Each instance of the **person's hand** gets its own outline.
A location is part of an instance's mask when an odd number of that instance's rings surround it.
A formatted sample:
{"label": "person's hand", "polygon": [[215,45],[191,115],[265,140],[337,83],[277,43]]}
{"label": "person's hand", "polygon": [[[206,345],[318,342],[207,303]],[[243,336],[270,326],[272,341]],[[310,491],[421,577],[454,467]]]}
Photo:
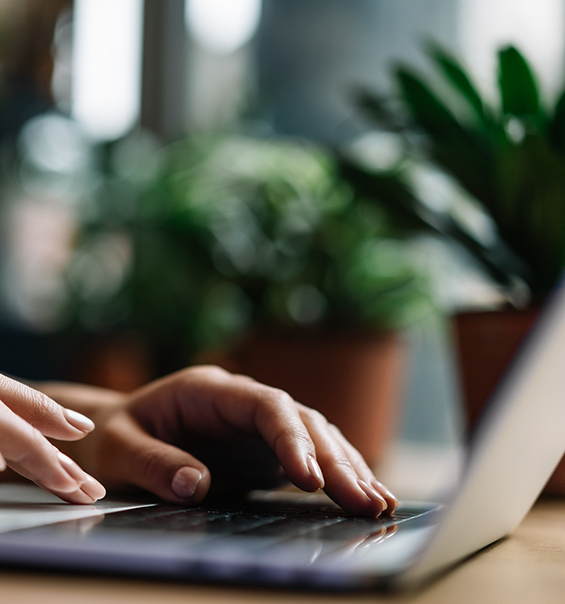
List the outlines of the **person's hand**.
{"label": "person's hand", "polygon": [[4,375],[0,375],[0,471],[5,471],[8,467],[69,503],[89,504],[105,495],[105,488],[93,478],[85,473],[76,463],[53,446],[46,437],[51,437],[64,440],[80,440],[94,428],[93,422],[86,417],[72,410],[63,408],[44,394]]}
{"label": "person's hand", "polygon": [[99,412],[93,411],[98,428],[84,443],[85,447],[75,451],[84,467],[88,469],[108,487],[122,489],[130,485],[141,487],[172,503],[193,505],[201,501],[211,488],[217,491],[238,492],[273,486],[284,475],[300,488],[312,492],[322,487],[330,497],[347,511],[360,515],[375,516],[386,510],[391,513],[398,503],[393,495],[377,481],[359,453],[349,444],[336,427],[329,424],[321,414],[296,402],[286,393],[263,385],[247,377],[231,374],[217,367],[200,366],[185,370],[150,384],[122,398],[118,404],[101,405]]}

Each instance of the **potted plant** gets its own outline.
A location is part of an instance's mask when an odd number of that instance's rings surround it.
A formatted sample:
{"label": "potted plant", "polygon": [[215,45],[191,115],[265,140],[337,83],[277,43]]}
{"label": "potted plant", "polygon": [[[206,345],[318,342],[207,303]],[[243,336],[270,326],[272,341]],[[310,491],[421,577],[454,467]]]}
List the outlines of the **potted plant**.
{"label": "potted plant", "polygon": [[[75,322],[101,329],[140,333],[159,360],[169,358],[169,365],[157,368],[159,373],[184,365],[190,358],[214,362],[288,391],[299,401],[322,410],[351,439],[371,462],[376,461],[390,434],[400,391],[404,352],[398,330],[428,303],[420,279],[404,249],[393,238],[394,233],[384,211],[357,197],[340,178],[332,155],[306,143],[227,137],[177,142],[160,152],[157,173],[124,198],[124,179],[106,176],[105,185],[87,204],[74,259],[69,271],[70,312]],[[103,275],[117,275],[114,285],[92,288],[92,274],[97,270]],[[355,411],[354,402],[367,405],[367,410]],[[111,193],[111,181],[121,192]]]}
{"label": "potted plant", "polygon": [[[498,52],[498,101],[495,106],[487,103],[460,62],[441,48],[431,44],[427,51],[437,73],[423,77],[404,65],[394,70],[399,93],[394,102],[365,91],[358,94],[358,103],[379,127],[393,131],[405,145],[402,159],[389,169],[376,171],[346,155],[341,158],[342,173],[358,192],[385,205],[408,230],[438,234],[463,247],[500,291],[507,303],[494,312],[459,313],[455,319],[465,400],[470,424],[474,421],[536,315],[539,305],[561,274],[565,258],[565,91],[552,103],[543,102],[532,68],[515,47],[506,47]],[[451,207],[438,208],[429,203],[413,176],[415,166],[427,166],[451,180],[454,201]],[[481,233],[460,209],[465,203],[473,205],[486,227]]]}

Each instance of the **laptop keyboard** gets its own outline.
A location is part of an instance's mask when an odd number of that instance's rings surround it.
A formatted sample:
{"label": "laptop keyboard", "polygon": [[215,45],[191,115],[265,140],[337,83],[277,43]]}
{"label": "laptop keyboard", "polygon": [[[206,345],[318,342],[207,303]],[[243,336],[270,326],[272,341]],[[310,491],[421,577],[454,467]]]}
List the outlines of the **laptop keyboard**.
{"label": "laptop keyboard", "polygon": [[[415,535],[420,535],[419,529],[435,522],[435,508],[430,506],[417,509],[413,504],[381,518],[363,518],[349,515],[323,497],[323,503],[300,504],[275,501],[221,502],[195,508],[183,508],[166,504],[161,504],[47,525],[1,534],[0,561],[4,551],[12,551],[8,560],[58,566],[115,572],[127,572],[184,577],[210,578],[230,581],[273,582],[287,582],[290,577],[301,583],[348,585],[358,576],[348,574],[346,569],[378,551],[385,553],[387,574],[392,570],[388,549],[373,549],[400,533],[409,533],[409,528],[416,528]],[[45,551],[53,551],[53,556],[45,559]],[[398,558],[391,561],[398,565]]]}
{"label": "laptop keyboard", "polygon": [[320,508],[308,508],[298,505],[288,505],[282,508],[269,503],[236,503],[187,509],[165,505],[106,515],[104,519],[95,529],[107,530],[122,529],[166,534],[172,531],[176,534],[204,538],[212,538],[233,535],[244,537],[268,539],[279,542],[297,539],[311,539],[329,541],[347,541],[363,538],[399,524],[429,514],[430,508],[404,510],[399,509],[391,516],[384,516],[380,518],[364,518],[351,516],[338,509],[329,506]]}

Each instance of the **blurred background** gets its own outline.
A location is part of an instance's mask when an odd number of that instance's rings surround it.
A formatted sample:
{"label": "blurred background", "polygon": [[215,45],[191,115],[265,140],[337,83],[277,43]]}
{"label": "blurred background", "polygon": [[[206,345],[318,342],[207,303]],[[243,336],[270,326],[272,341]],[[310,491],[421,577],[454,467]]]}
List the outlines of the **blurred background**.
{"label": "blurred background", "polygon": [[[355,97],[361,88],[385,98],[396,94],[392,69],[403,63],[434,79],[424,48],[432,40],[460,59],[487,102],[497,105],[497,50],[511,43],[521,50],[535,70],[543,99],[553,103],[562,88],[565,53],[565,3],[561,0],[179,0],[0,0],[0,371],[30,379],[75,379],[126,390],[196,359],[226,361],[223,350],[252,324],[274,323],[290,331],[324,321],[342,331],[347,311],[382,328],[397,327],[409,355],[402,381],[402,410],[396,424],[405,442],[456,443],[462,427],[455,359],[450,350],[450,329],[446,316],[462,308],[491,308],[504,301],[504,295],[460,250],[428,237],[409,237],[379,209],[348,209],[354,194],[340,179],[335,157],[345,150],[386,170],[403,154],[397,138],[367,122]],[[460,203],[438,175],[425,181],[436,205]],[[349,263],[342,273],[329,267],[325,281],[315,281],[333,253]],[[493,225],[477,210],[473,219],[485,238]],[[360,253],[349,240],[363,241],[363,259],[375,258],[361,276]],[[337,252],[318,244],[329,237],[344,242]],[[336,293],[335,283],[343,284],[349,297]]]}

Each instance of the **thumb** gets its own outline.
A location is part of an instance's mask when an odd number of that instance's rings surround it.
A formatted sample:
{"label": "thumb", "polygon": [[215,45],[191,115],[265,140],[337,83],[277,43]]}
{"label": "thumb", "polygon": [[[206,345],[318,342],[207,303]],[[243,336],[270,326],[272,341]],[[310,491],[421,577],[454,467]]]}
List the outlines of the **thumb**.
{"label": "thumb", "polygon": [[125,412],[113,417],[110,425],[106,425],[106,432],[111,441],[104,443],[103,460],[101,466],[104,470],[102,478],[109,486],[135,485],[149,491],[169,502],[177,504],[197,504],[203,499],[209,490],[211,479],[209,469],[193,456],[179,448],[155,438],[146,432],[138,422]]}

